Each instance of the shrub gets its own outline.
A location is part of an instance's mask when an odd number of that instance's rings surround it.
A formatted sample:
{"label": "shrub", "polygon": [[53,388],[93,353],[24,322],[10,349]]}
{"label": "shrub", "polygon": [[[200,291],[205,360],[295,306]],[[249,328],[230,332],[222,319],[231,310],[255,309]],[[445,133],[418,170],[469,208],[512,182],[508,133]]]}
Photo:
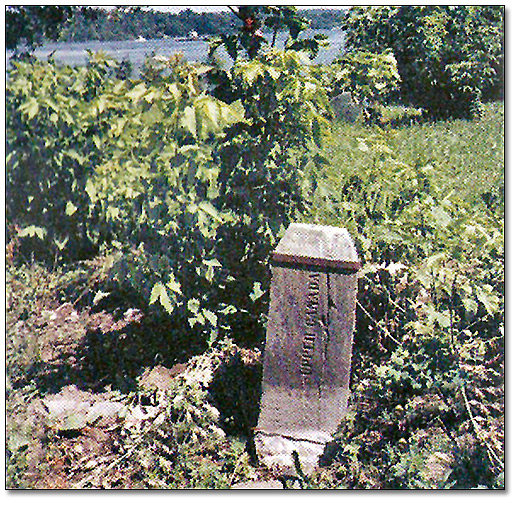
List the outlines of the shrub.
{"label": "shrub", "polygon": [[214,94],[228,100],[222,101],[204,91],[201,77],[213,68],[182,63],[178,58],[148,64],[141,80],[120,80],[115,74],[116,64],[101,55],[93,55],[87,67],[74,69],[49,62],[17,62],[8,82],[8,135],[7,216],[21,238],[33,237],[28,250],[39,257],[61,255],[69,259],[89,256],[104,247],[115,248],[120,254],[113,271],[113,279],[130,285],[146,300],[185,321],[187,325],[199,328],[204,339],[213,340],[230,330],[231,318],[242,331],[244,340],[261,338],[261,334],[248,335],[247,324],[257,322],[264,306],[268,279],[267,256],[283,226],[288,224],[292,212],[304,203],[299,181],[312,143],[319,143],[327,125],[323,117],[328,102],[322,87],[296,51],[269,53],[254,61],[238,60],[228,73],[221,71],[214,76]]}

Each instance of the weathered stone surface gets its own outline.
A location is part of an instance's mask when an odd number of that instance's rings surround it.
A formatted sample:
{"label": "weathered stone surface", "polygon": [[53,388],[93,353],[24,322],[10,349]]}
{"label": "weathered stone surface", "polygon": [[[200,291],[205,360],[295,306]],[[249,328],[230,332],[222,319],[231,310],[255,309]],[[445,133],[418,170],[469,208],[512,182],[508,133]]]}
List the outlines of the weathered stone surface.
{"label": "weathered stone surface", "polygon": [[98,426],[105,426],[114,424],[118,418],[119,414],[123,412],[125,405],[121,402],[114,400],[109,393],[101,393],[97,394],[79,390],[76,386],[72,385],[63,388],[60,392],[54,395],[47,395],[42,402],[47,412],[46,421],[47,426],[60,431],[78,430],[84,428],[88,425],[95,424]]}
{"label": "weathered stone surface", "polygon": [[354,122],[360,117],[363,112],[362,106],[354,100],[351,92],[344,92],[331,99],[331,106],[337,118],[347,122]]}
{"label": "weathered stone surface", "polygon": [[274,265],[281,263],[294,264],[293,266],[315,266],[330,267],[330,271],[343,270],[358,270],[360,266],[359,259],[350,235],[345,229],[329,226],[305,224],[291,224],[272,255]]}
{"label": "weathered stone surface", "polygon": [[348,400],[350,366],[357,286],[357,271],[360,265],[353,243],[346,230],[333,227],[297,224],[291,224],[272,256],[272,276],[269,315],[263,374],[261,410],[255,436],[256,450],[261,460],[270,467],[277,467],[283,471],[293,473],[293,451],[298,452],[303,469],[309,471],[317,465],[319,458],[346,411]]}
{"label": "weathered stone surface", "polygon": [[251,481],[239,483],[232,486],[231,489],[283,489],[283,485],[280,481],[276,480],[269,480],[267,481]]}

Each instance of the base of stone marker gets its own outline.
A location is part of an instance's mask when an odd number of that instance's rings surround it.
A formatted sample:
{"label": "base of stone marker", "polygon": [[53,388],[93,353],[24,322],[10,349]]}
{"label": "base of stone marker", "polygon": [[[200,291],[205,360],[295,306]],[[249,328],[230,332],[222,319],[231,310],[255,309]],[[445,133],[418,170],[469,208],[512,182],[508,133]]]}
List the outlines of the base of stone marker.
{"label": "base of stone marker", "polygon": [[294,450],[298,455],[300,464],[303,472],[308,474],[317,468],[320,458],[323,454],[326,444],[307,440],[298,440],[286,437],[282,435],[257,432],[255,436],[255,448],[260,460],[268,467],[279,471],[287,475],[295,475],[296,471],[293,454]]}
{"label": "base of stone marker", "polygon": [[230,489],[245,490],[255,489],[264,490],[271,490],[284,489],[282,482],[275,480],[270,480],[266,481],[250,481],[242,482],[232,485]]}

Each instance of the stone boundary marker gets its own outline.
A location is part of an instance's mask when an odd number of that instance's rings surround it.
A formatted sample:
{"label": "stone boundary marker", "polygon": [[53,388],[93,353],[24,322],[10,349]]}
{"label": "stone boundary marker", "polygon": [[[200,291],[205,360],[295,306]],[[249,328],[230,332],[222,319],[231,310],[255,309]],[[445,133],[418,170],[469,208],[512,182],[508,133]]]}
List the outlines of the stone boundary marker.
{"label": "stone boundary marker", "polygon": [[269,467],[294,475],[293,451],[298,453],[302,469],[307,472],[312,471],[318,464],[319,459],[346,412],[348,402],[350,369],[357,289],[357,273],[361,265],[350,235],[344,228],[303,224],[291,224],[272,255],[272,276],[266,346],[264,356],[261,409],[255,433],[255,448],[260,461]]}

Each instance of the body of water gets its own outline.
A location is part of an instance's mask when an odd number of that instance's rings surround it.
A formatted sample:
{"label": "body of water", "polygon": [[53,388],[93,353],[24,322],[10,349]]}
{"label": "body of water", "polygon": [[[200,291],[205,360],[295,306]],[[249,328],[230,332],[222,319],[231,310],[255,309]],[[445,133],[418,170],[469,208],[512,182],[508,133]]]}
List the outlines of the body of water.
{"label": "body of water", "polygon": [[[115,41],[101,42],[100,41],[49,43],[37,48],[34,53],[37,58],[46,59],[51,56],[58,62],[73,66],[86,64],[88,57],[88,50],[95,52],[103,51],[118,61],[127,60],[131,62],[134,68],[139,68],[149,56],[155,55],[168,57],[176,53],[182,53],[187,61],[194,62],[205,62],[209,49],[209,42],[201,38],[195,39],[183,39],[167,38],[163,39]],[[332,62],[341,52],[343,48],[343,31],[339,29],[308,31],[303,33],[304,37],[318,33],[323,33],[329,37],[329,46],[321,50],[314,62],[327,64]],[[216,54],[224,61],[229,63],[229,59],[221,48]],[[277,41],[277,46],[281,48],[287,37],[282,34]],[[7,63],[12,55],[12,51],[6,51]]]}

